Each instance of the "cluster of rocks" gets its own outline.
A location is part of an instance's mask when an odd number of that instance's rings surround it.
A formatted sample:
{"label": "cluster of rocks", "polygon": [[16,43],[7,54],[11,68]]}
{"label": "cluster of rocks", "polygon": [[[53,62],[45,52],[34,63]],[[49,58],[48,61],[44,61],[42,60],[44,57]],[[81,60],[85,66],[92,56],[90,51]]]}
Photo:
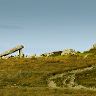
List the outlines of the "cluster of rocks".
{"label": "cluster of rocks", "polygon": [[94,44],[93,44],[91,49],[96,49],[96,43]]}
{"label": "cluster of rocks", "polygon": [[52,56],[56,56],[61,55],[62,51],[56,51],[54,52],[41,54],[41,56],[46,56],[47,57]]}
{"label": "cluster of rocks", "polygon": [[49,57],[50,56],[60,56],[61,54],[61,56],[70,54],[71,55],[75,55],[77,52],[73,49],[66,49],[63,51],[56,51],[54,52],[41,54],[41,56]]}
{"label": "cluster of rocks", "polygon": [[64,55],[72,54],[70,55],[75,55],[77,52],[73,49],[66,49],[61,53],[62,57]]}

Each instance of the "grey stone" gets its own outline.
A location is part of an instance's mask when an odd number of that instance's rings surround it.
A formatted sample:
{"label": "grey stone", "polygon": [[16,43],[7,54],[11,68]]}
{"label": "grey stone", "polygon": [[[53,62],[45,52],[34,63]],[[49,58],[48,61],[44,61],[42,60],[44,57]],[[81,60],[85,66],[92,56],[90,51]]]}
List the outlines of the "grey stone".
{"label": "grey stone", "polygon": [[62,55],[66,55],[70,54],[75,55],[76,53],[76,51],[72,49],[66,49],[60,54]]}
{"label": "grey stone", "polygon": [[13,53],[17,51],[19,51],[19,57],[22,57],[23,55],[22,49],[25,47],[23,45],[19,45],[15,47],[4,52],[0,54],[0,57],[3,57]]}

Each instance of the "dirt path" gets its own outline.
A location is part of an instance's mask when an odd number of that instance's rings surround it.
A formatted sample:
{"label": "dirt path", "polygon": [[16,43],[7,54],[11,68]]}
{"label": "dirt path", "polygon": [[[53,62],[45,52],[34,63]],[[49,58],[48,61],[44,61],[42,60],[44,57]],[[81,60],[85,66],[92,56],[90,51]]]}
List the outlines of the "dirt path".
{"label": "dirt path", "polygon": [[[63,73],[59,74],[54,75],[56,76],[51,76],[48,80],[48,86],[52,88],[67,88],[78,89],[83,89],[96,91],[96,88],[89,88],[82,85],[78,85],[75,81],[75,77],[77,77],[75,75],[79,73],[91,70],[94,68],[96,68],[96,66],[91,66],[93,67],[89,67],[81,69],[74,70]],[[61,81],[60,81],[62,85],[62,87],[60,85],[59,87],[56,81],[56,79],[60,78],[59,79],[61,78]]]}

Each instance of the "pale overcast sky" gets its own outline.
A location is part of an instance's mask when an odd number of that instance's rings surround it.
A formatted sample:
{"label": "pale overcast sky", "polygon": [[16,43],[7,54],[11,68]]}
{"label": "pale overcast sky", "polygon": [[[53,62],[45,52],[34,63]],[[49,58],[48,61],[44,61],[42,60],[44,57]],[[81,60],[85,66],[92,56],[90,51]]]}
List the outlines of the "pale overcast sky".
{"label": "pale overcast sky", "polygon": [[96,0],[0,0],[0,52],[2,52],[5,50],[15,46],[19,44],[23,44],[25,47],[24,52],[27,54],[34,54],[34,53],[38,54],[53,51],[66,49],[64,48],[70,48],[81,51],[88,49],[96,40]]}

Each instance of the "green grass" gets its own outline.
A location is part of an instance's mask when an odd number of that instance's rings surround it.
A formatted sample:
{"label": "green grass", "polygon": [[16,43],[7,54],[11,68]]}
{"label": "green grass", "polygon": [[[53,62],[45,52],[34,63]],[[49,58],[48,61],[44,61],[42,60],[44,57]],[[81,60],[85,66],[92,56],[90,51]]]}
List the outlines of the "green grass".
{"label": "green grass", "polygon": [[0,96],[95,96],[96,94],[96,92],[88,91],[84,90],[86,91],[82,90],[74,90],[70,89],[72,90],[68,89],[70,90],[66,89],[55,89],[43,88],[45,87],[41,88],[43,87],[39,88],[30,88],[28,87],[29,88],[25,87],[21,88],[23,87],[17,88],[12,88],[6,87],[8,88],[1,89],[0,92]]}
{"label": "green grass", "polygon": [[[49,77],[58,73],[66,72],[70,70],[81,68],[83,68],[96,64],[96,59],[94,58],[83,59],[83,57],[81,56],[59,56],[57,57],[51,57],[33,58],[20,58],[22,59],[16,58],[4,59],[0,59],[0,96],[95,96],[96,94],[96,92],[92,91],[80,90],[72,90],[65,88],[67,89],[55,89],[49,88],[47,84],[47,80]],[[77,76],[80,80],[77,82],[79,83],[83,81]],[[95,72],[93,77],[89,77],[92,78],[96,78]],[[61,79],[59,78],[56,80],[60,82]],[[93,84],[93,82],[91,79],[91,84]],[[85,77],[85,82],[87,81]],[[80,74],[82,77],[83,75],[82,73],[82,75]],[[90,80],[89,78],[88,80]],[[95,81],[94,82],[95,84]],[[61,85],[62,87],[62,84]]]}
{"label": "green grass", "polygon": [[96,89],[96,68],[95,68],[92,70],[88,71],[77,74],[76,75],[76,82],[81,85],[88,87],[95,87]]}

